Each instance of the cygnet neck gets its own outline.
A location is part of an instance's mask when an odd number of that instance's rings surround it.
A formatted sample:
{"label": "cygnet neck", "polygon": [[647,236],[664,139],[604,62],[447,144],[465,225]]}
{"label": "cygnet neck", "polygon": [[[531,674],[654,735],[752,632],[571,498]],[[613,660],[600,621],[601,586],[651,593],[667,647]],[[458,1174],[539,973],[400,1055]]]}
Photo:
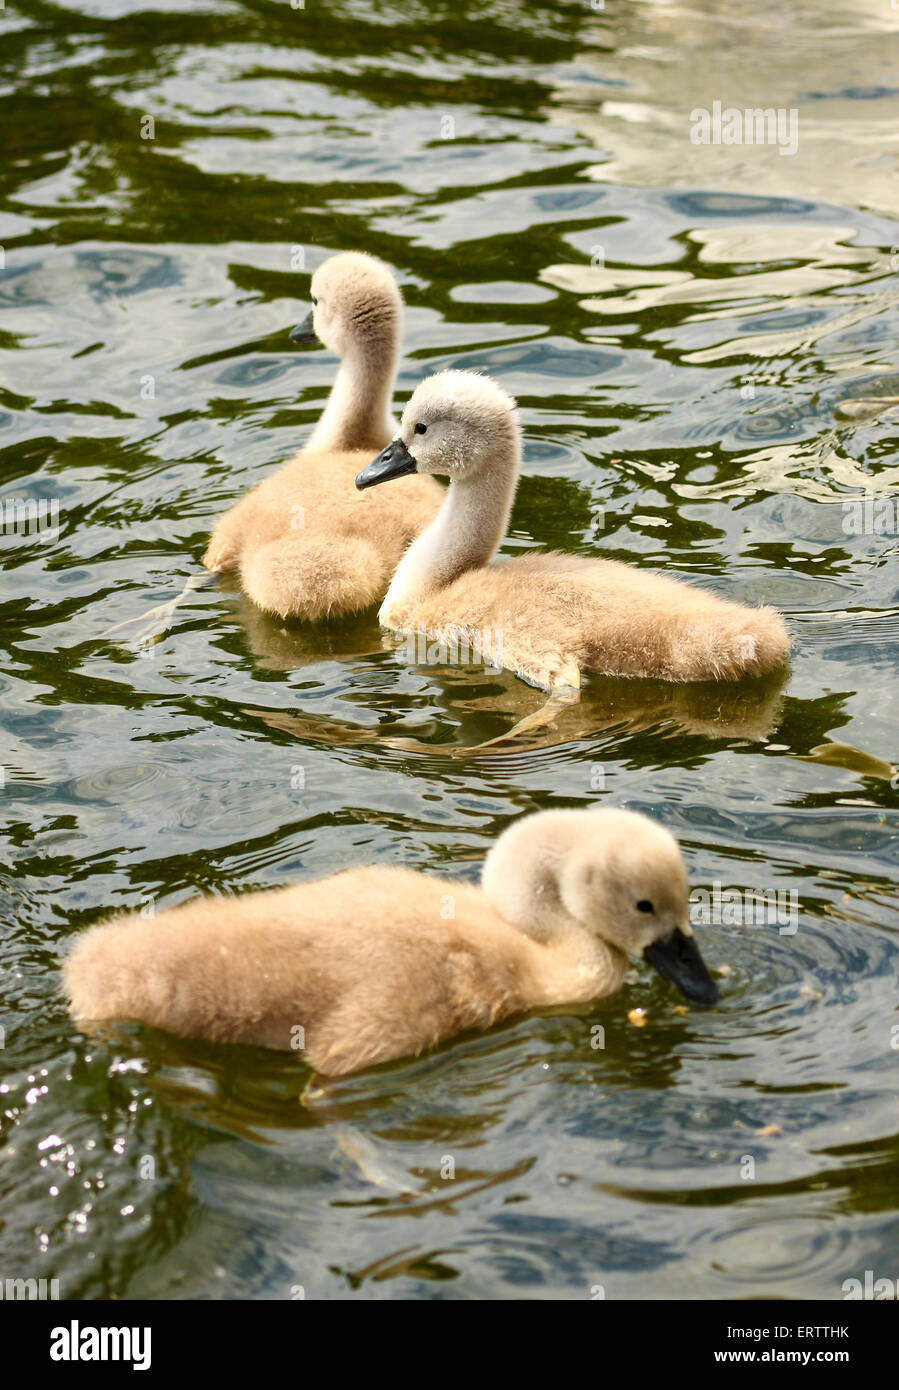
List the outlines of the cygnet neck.
{"label": "cygnet neck", "polygon": [[391,333],[378,340],[351,346],[342,359],[324,411],[306,447],[325,450],[379,450],[392,437],[395,427],[391,414],[391,401],[398,363],[398,334]]}
{"label": "cygnet neck", "polygon": [[471,475],[452,479],[437,517],[409,547],[393,578],[381,611],[383,618],[395,605],[404,606],[444,587],[467,571],[488,565],[505,535],[517,485],[521,453],[519,440],[515,429],[507,439],[500,439],[488,466]]}
{"label": "cygnet neck", "polygon": [[625,954],[572,917],[561,900],[560,879],[566,855],[570,851],[573,831],[561,821],[551,826],[545,821],[537,831],[525,822],[504,833],[487,857],[482,874],[482,889],[502,918],[529,939],[537,948],[534,955],[541,1005],[587,1000],[616,989],[628,966]]}

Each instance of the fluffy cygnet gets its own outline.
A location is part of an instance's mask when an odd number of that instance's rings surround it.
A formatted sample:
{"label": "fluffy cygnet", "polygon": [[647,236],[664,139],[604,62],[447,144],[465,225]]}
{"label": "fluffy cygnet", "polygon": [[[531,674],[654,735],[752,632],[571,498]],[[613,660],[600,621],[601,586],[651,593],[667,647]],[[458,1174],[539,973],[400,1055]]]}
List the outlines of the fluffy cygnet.
{"label": "fluffy cygnet", "polygon": [[390,576],[408,544],[435,515],[444,492],[432,478],[409,479],[395,495],[378,505],[361,505],[352,481],[362,465],[395,431],[389,407],[397,368],[403,301],[389,268],[369,254],[350,252],[331,257],[315,271],[311,283],[313,308],[308,320],[291,333],[295,341],[319,340],[342,359],[326,408],[308,443],[294,459],[265,480],[228,511],[215,526],[203,562],[212,572],[238,571],[246,594],[262,609],[284,618],[319,619],[358,611],[383,597]]}
{"label": "fluffy cygnet", "polygon": [[482,1029],[529,1009],[588,1001],[613,993],[621,984],[630,957],[648,962],[693,1001],[710,1006],[718,994],[701,958],[689,925],[687,875],[677,842],[667,830],[642,814],[605,808],[540,812],[520,819],[500,836],[484,862],[481,887],[398,868],[358,867],[315,882],[233,898],[205,897],[149,919],[133,915],[95,926],[79,937],[63,968],[71,1011],[80,1022],[133,1019],[183,1036],[301,1050],[317,1072],[336,1075],[421,1052],[465,1030]]}
{"label": "fluffy cygnet", "polygon": [[444,371],[420,383],[405,409],[399,434],[356,479],[360,490],[406,475],[447,475],[451,482],[439,514],[409,547],[396,571],[380,611],[382,625],[404,633],[424,632],[439,642],[466,642],[490,664],[500,664],[544,690],[579,686],[582,671],[680,681],[725,680],[766,673],[784,663],[790,643],[782,618],[770,607],[750,608],[719,598],[698,587],[614,561],[550,552],[492,562],[506,530],[520,468],[521,434],[515,402],[489,379],[472,372]]}

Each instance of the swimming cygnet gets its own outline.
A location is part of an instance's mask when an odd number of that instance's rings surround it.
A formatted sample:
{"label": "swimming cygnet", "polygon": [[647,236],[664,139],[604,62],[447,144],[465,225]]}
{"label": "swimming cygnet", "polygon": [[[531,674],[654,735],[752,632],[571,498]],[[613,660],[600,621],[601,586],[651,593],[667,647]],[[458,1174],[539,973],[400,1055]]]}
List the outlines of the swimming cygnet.
{"label": "swimming cygnet", "polygon": [[771,670],[784,663],[790,644],[782,618],[770,608],[749,608],[717,597],[700,588],[614,561],[550,552],[491,562],[507,526],[520,468],[521,434],[515,401],[485,376],[454,369],[437,374],[418,385],[404,412],[399,434],[356,478],[360,490],[410,474],[449,476],[451,482],[439,515],[409,547],[394,575],[379,614],[383,626],[405,633],[424,632],[437,642],[466,642],[487,664],[503,666],[544,690],[579,686],[582,671],[679,681],[730,680]]}
{"label": "swimming cygnet", "polygon": [[365,607],[383,596],[391,574],[410,541],[436,515],[444,490],[431,478],[410,479],[385,505],[361,506],[352,481],[364,462],[396,432],[389,408],[397,366],[402,313],[401,294],[387,266],[368,254],[349,252],[330,257],[314,273],[311,284],[313,307],[308,319],[291,333],[293,341],[319,340],[342,359],[325,409],[308,443],[294,459],[265,480],[227,512],[215,526],[203,562],[212,572],[239,571],[244,590],[259,607],[282,617],[317,619],[349,613]]}
{"label": "swimming cygnet", "polygon": [[465,1030],[484,1029],[524,1010],[583,1002],[609,995],[621,985],[630,957],[645,960],[694,1002],[711,1006],[718,998],[689,926],[687,876],[678,844],[668,831],[644,815],[617,809],[539,811],[516,822],[499,837],[483,865],[481,887],[398,868],[360,867],[305,884],[230,898],[208,896],[153,917],[130,916],[97,925],[81,935],[63,968],[72,1013],[81,1023],[131,1019],[187,1037],[299,1050],[316,1071],[334,1076],[423,1051]]}

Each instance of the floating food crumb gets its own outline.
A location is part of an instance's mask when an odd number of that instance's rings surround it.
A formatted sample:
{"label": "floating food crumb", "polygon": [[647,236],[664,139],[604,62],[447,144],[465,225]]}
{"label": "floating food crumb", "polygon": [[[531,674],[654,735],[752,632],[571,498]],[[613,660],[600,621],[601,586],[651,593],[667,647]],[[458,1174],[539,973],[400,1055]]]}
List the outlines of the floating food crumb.
{"label": "floating food crumb", "polygon": [[627,1018],[635,1027],[642,1027],[646,1026],[648,1019],[645,1010],[641,1008],[634,1008],[628,1012]]}
{"label": "floating food crumb", "polygon": [[685,1005],[678,1004],[673,1006],[673,1013],[681,1015],[685,1015],[689,1013],[689,1008]]}
{"label": "floating food crumb", "polygon": [[714,968],[716,973],[722,976],[728,976],[733,973],[733,967],[727,963]]}
{"label": "floating food crumb", "polygon": [[783,1132],[777,1124],[769,1124],[759,1129],[754,1132],[756,1137],[771,1137],[779,1135]]}
{"label": "floating food crumb", "polygon": [[821,992],[813,989],[809,986],[802,986],[799,992],[801,996],[816,1000],[820,1000],[824,997]]}

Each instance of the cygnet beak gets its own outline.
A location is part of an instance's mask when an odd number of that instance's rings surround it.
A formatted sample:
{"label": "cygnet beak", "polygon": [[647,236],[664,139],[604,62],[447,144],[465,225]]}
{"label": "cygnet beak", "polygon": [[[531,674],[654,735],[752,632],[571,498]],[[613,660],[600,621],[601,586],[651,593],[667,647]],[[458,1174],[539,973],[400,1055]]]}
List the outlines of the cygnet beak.
{"label": "cygnet beak", "polygon": [[688,936],[678,927],[659,939],[643,951],[643,958],[663,977],[675,985],[689,1001],[705,1006],[711,1006],[718,1002],[719,994],[717,986],[710,976],[694,939]]}
{"label": "cygnet beak", "polygon": [[289,335],[290,341],[299,344],[317,343],[318,339],[314,329],[313,318],[313,311],[310,311],[306,318],[291,330]]}
{"label": "cygnet beak", "polygon": [[355,482],[358,489],[362,490],[389,480],[413,473],[417,471],[417,463],[401,438],[397,438],[387,445],[368,466],[357,475]]}

